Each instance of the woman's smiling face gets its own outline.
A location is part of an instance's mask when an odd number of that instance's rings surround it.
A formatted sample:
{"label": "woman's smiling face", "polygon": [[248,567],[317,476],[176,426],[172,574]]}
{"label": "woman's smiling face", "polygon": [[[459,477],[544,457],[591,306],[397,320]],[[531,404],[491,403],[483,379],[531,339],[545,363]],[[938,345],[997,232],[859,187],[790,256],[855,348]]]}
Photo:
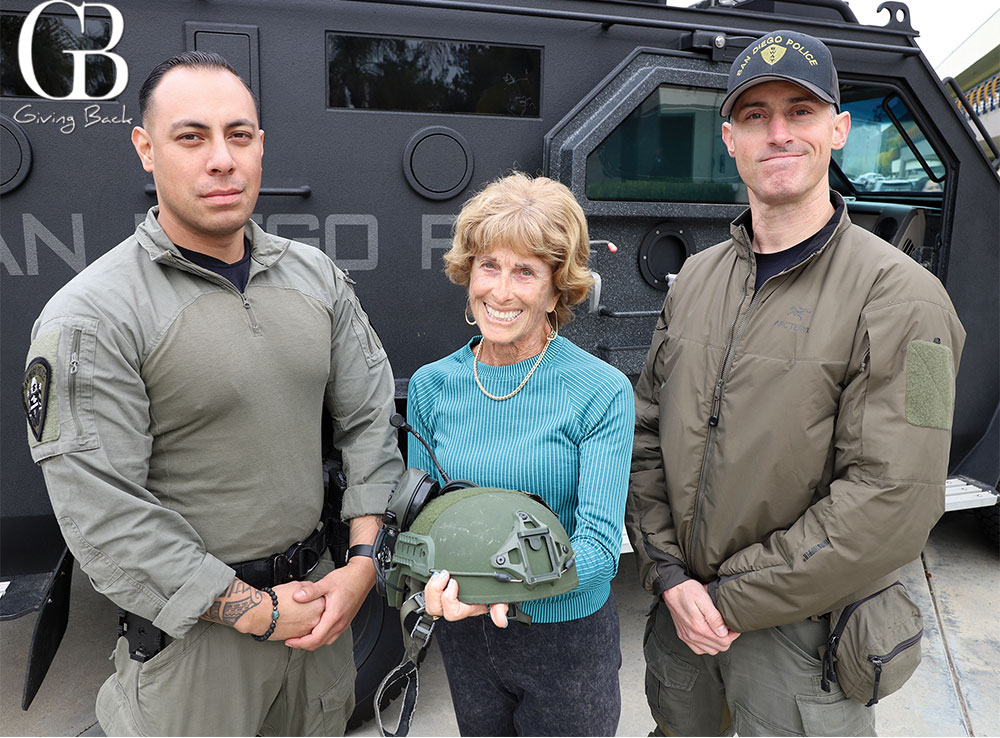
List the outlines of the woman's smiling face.
{"label": "woman's smiling face", "polygon": [[473,259],[468,292],[474,318],[484,338],[484,350],[494,345],[504,353],[518,356],[521,361],[540,352],[551,329],[546,315],[555,309],[558,299],[551,267],[539,257],[517,252],[507,247],[498,247],[477,255]]}

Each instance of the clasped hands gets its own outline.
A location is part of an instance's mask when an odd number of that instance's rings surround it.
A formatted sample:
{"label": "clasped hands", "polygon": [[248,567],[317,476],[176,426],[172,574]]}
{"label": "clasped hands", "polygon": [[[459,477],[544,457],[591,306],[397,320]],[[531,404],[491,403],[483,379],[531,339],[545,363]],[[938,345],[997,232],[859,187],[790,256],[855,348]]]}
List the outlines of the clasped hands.
{"label": "clasped hands", "polygon": [[740,634],[727,627],[721,614],[712,601],[706,585],[692,579],[665,590],[662,595],[664,601],[670,611],[678,636],[695,654],[706,654],[713,655],[728,650],[731,644]]}
{"label": "clasped hands", "polygon": [[[373,584],[374,577],[370,561],[358,560],[331,572],[317,582],[305,581],[285,583],[272,588],[278,598],[279,617],[275,624],[275,629],[269,640],[274,641],[284,640],[286,646],[312,651],[321,646],[333,643],[349,626],[359,610]],[[263,634],[270,625],[272,609],[270,599],[264,594],[263,601],[240,618],[236,626],[241,632]]]}

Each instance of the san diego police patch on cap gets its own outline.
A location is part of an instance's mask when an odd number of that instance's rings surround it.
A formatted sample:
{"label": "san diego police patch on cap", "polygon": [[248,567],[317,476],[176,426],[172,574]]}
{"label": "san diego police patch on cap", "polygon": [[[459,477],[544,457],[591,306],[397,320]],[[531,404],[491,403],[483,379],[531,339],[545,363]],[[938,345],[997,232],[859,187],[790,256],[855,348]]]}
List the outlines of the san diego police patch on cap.
{"label": "san diego police patch on cap", "polygon": [[41,441],[45,423],[52,372],[51,367],[47,360],[41,357],[37,357],[28,362],[22,386],[22,397],[28,423],[32,433],[37,441]]}

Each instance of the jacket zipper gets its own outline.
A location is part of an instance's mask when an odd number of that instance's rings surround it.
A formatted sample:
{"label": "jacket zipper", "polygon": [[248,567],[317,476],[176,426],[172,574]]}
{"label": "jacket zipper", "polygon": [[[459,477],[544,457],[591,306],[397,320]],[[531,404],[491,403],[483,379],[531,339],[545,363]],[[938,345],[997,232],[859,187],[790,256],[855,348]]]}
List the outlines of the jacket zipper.
{"label": "jacket zipper", "polygon": [[861,362],[859,366],[859,372],[863,373],[866,369],[870,358],[870,345],[866,349]]}
{"label": "jacket zipper", "polygon": [[687,549],[685,553],[689,555],[693,547],[694,533],[700,520],[701,503],[706,483],[706,475],[710,459],[714,449],[715,429],[719,422],[719,414],[721,410],[721,400],[733,357],[735,345],[739,342],[752,314],[758,296],[770,280],[800,268],[804,264],[813,260],[816,256],[827,248],[833,236],[827,242],[827,243],[804,259],[770,278],[756,291],[751,299],[745,316],[737,331],[740,313],[746,300],[750,278],[754,272],[753,253],[749,254],[747,274],[744,281],[742,299],[730,329],[730,335],[715,387],[712,406],[708,423],[709,426],[705,452],[703,457],[699,482],[695,500],[695,509],[687,540]]}
{"label": "jacket zipper", "polygon": [[373,355],[375,350],[373,344],[370,322],[362,319],[360,309],[358,305],[354,305],[354,319],[360,326],[365,336],[369,355]]}
{"label": "jacket zipper", "polygon": [[[693,548],[694,535],[700,520],[701,504],[706,484],[706,476],[710,459],[714,450],[715,430],[718,424],[724,386],[731,366],[731,360],[737,338],[737,327],[747,297],[750,278],[754,272],[752,262],[748,262],[748,269],[744,282],[741,300],[729,331],[729,340],[721,364],[714,390],[713,399],[708,425],[708,432],[699,481],[695,499],[695,509],[687,539],[687,551],[689,556]],[[739,330],[740,336],[752,311],[757,292],[751,299],[745,318]]]}
{"label": "jacket zipper", "polygon": [[260,335],[261,332],[251,304],[245,293],[238,293],[243,303],[243,305],[247,313],[250,324],[251,330],[254,335]]}
{"label": "jacket zipper", "polygon": [[78,410],[76,397],[77,393],[77,376],[79,369],[80,357],[79,357],[82,338],[82,329],[76,328],[73,333],[71,348],[68,388],[69,396],[69,402],[77,436],[80,437],[83,435],[83,429]]}
{"label": "jacket zipper", "polygon": [[168,257],[174,267],[199,276],[226,289],[239,297],[246,311],[252,335],[261,335],[261,331],[252,306],[244,292],[240,292],[232,282],[208,270],[189,263],[185,260],[180,260],[171,252]]}

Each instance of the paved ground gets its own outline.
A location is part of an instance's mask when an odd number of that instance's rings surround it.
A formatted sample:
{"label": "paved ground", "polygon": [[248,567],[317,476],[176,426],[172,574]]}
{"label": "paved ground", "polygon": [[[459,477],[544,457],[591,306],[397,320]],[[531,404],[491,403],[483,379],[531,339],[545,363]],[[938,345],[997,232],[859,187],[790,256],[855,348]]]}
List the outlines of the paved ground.
{"label": "paved ground", "polygon": [[[947,515],[932,533],[922,560],[907,568],[907,586],[924,611],[925,627],[922,665],[904,688],[875,707],[881,736],[1000,736],[1000,709],[996,696],[1000,682],[1000,575],[998,552],[988,544],[969,514],[957,513]],[[29,711],[19,710],[25,658],[33,627],[33,616],[0,624],[0,735],[61,736],[102,735],[94,717],[94,698],[99,685],[112,670],[108,659],[113,645],[114,609],[91,589],[86,578],[77,569],[68,631],[48,676]],[[651,726],[643,692],[643,663],[641,637],[648,597],[636,584],[632,556],[625,555],[614,586],[622,628],[623,666],[621,672],[623,707],[618,736],[646,736]],[[439,656],[434,648],[421,671],[420,701],[411,736],[456,736],[458,732]],[[378,735],[373,722],[352,733],[358,736]]]}

